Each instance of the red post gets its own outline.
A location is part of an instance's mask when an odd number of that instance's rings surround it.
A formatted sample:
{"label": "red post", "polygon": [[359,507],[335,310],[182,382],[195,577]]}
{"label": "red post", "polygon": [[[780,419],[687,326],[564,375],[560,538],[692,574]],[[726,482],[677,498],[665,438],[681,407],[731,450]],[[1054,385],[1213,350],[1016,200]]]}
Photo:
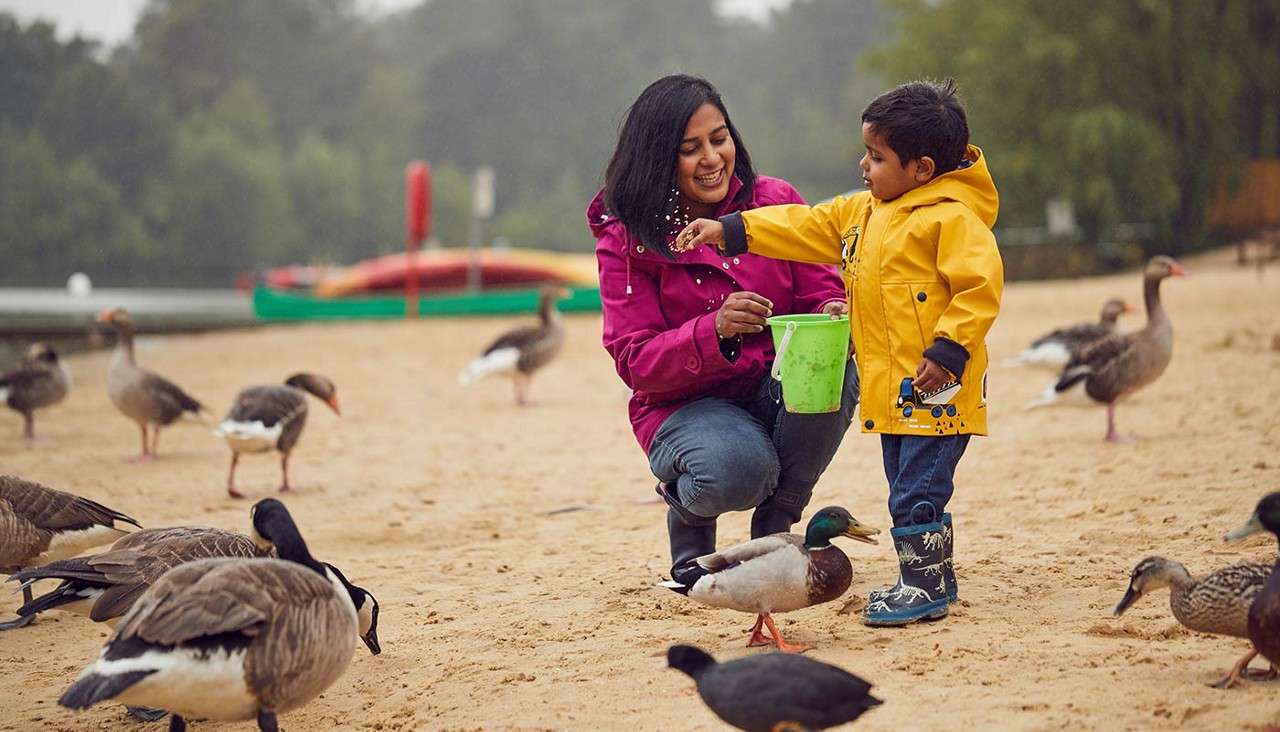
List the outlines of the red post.
{"label": "red post", "polygon": [[417,267],[417,254],[423,242],[430,233],[431,221],[431,200],[430,167],[425,161],[416,160],[410,162],[406,168],[406,260],[407,274],[405,286],[406,317],[415,318],[419,315],[419,285]]}

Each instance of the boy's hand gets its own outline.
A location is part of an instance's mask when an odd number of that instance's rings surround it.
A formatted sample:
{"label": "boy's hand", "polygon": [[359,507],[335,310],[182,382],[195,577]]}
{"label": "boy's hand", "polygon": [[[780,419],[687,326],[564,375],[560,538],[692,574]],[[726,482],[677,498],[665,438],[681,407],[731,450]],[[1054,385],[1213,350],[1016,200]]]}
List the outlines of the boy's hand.
{"label": "boy's hand", "polygon": [[772,313],[772,302],[757,293],[743,291],[730,294],[716,313],[715,328],[718,335],[722,338],[729,338],[746,333],[758,333],[763,331],[767,319]]}
{"label": "boy's hand", "polygon": [[712,245],[722,251],[725,245],[723,225],[718,220],[701,218],[695,220],[686,226],[677,236],[674,242],[673,247],[676,252],[682,253],[690,251],[701,245]]}
{"label": "boy's hand", "polygon": [[952,378],[950,372],[938,363],[928,358],[924,358],[918,368],[913,384],[916,389],[922,392],[929,392],[937,389]]}
{"label": "boy's hand", "polygon": [[838,301],[833,301],[826,304],[821,308],[821,313],[830,316],[833,320],[848,314],[849,310],[847,302],[843,300]]}

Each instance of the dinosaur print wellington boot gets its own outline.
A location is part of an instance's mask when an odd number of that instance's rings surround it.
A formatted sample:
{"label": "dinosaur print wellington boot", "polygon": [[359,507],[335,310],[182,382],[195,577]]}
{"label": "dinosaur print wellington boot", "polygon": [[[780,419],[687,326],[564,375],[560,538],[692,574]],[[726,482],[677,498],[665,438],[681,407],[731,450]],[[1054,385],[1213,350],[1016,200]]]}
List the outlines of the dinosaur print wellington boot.
{"label": "dinosaur print wellington boot", "polygon": [[945,550],[944,523],[938,522],[893,528],[891,532],[900,564],[900,575],[897,583],[885,593],[873,595],[864,611],[863,623],[870,626],[900,626],[923,620],[940,619],[948,614],[948,584],[944,574]]}
{"label": "dinosaur print wellington boot", "polygon": [[[946,585],[948,603],[955,603],[958,598],[958,586],[955,576],[953,565],[953,553],[954,541],[952,523],[952,517],[950,513],[944,513],[941,518],[943,541],[943,565],[942,569]],[[897,586],[893,586],[877,588],[870,591],[868,602],[873,603],[883,599],[896,590]]]}

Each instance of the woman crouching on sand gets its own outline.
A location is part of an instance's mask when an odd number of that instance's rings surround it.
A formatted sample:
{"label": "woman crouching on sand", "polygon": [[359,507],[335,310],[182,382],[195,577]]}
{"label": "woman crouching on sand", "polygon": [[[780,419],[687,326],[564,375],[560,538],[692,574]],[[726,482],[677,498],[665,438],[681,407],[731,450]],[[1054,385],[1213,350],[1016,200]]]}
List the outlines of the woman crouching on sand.
{"label": "woman crouching on sand", "polygon": [[645,89],[628,111],[606,173],[605,186],[587,208],[588,225],[595,237],[603,307],[603,342],[624,382],[631,388],[630,421],[667,505],[673,580],[680,580],[682,565],[715,550],[716,517],[725,512],[753,509],[752,538],[789,530],[797,522],[849,426],[857,400],[857,371],[849,364],[840,411],[826,414],[791,414],[782,409],[781,386],[769,376],[774,352],[765,319],[772,315],[807,313],[843,314],[848,311],[842,281],[833,267],[776,261],[748,253],[726,259],[708,247],[675,256],[669,243],[688,221],[769,205],[804,201],[785,180],[756,175],[746,149],[715,88],[704,79],[676,74],[658,80]]}

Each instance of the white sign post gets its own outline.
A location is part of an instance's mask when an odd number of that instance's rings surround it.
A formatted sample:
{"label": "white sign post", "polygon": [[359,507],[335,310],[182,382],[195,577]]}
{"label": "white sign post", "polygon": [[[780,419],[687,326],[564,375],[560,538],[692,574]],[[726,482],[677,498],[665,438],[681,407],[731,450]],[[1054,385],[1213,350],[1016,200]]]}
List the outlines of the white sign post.
{"label": "white sign post", "polygon": [[479,290],[482,282],[479,253],[483,229],[483,223],[492,217],[494,210],[495,171],[491,166],[481,166],[475,170],[473,178],[472,216],[469,239],[470,261],[468,271],[467,288],[472,291]]}

